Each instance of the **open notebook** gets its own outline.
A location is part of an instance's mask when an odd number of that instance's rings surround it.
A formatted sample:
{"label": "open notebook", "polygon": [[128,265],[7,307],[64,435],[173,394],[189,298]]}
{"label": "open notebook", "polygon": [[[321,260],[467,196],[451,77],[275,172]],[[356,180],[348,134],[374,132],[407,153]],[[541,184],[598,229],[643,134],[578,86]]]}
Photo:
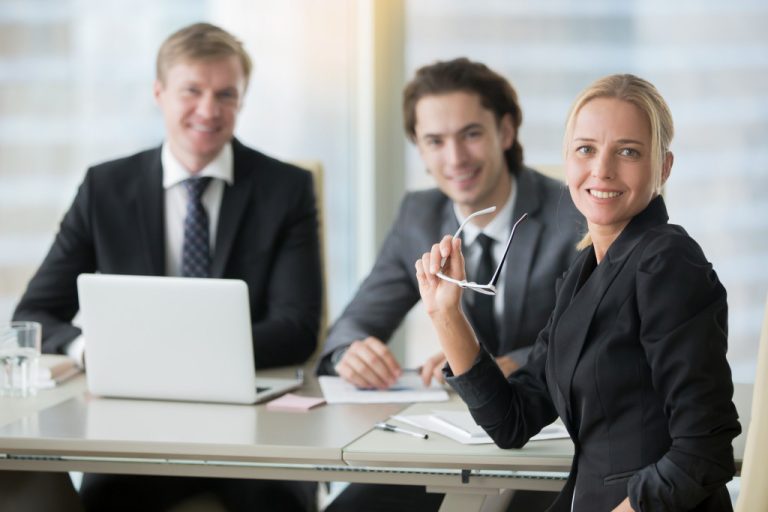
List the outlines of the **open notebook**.
{"label": "open notebook", "polygon": [[85,358],[88,387],[93,394],[116,397],[238,403],[257,403],[301,386],[300,379],[259,379],[254,369],[254,357],[247,284],[239,280],[83,274],[78,277],[78,290],[85,342]]}
{"label": "open notebook", "polygon": [[[476,423],[468,410],[462,410],[434,410],[429,414],[402,414],[393,416],[392,418],[428,431],[437,433],[464,444],[493,444],[492,438],[480,427]],[[545,427],[537,434],[530,438],[529,441],[534,441],[550,439],[564,439],[569,438],[569,433],[561,422],[557,421]]]}

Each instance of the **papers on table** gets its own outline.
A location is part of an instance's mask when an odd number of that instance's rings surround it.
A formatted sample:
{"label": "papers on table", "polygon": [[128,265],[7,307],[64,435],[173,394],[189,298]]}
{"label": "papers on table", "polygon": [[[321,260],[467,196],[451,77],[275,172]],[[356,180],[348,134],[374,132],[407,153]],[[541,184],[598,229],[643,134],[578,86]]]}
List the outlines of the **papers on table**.
{"label": "papers on table", "polygon": [[79,374],[82,370],[72,358],[63,355],[43,354],[39,360],[35,382],[36,389],[45,389],[52,388],[74,376]]}
{"label": "papers on table", "polygon": [[473,438],[489,438],[484,429],[476,424],[472,416],[467,411],[453,410],[437,410],[432,412],[430,419],[444,427],[453,431],[459,436]]}
{"label": "papers on table", "polygon": [[419,375],[406,373],[398,381],[393,387],[387,390],[376,390],[360,389],[339,377],[323,376],[319,377],[319,382],[325,399],[329,404],[342,403],[392,403],[415,402],[436,402],[448,400],[448,394],[445,389],[435,383],[426,388],[423,384]]}
{"label": "papers on table", "polygon": [[[430,414],[408,415],[397,415],[392,418],[417,427],[443,435],[463,444],[492,444],[493,440],[476,424],[468,411],[442,410],[435,410]],[[543,428],[540,433],[532,437],[528,442],[547,439],[569,438],[569,434],[563,425],[557,422]]]}
{"label": "papers on table", "polygon": [[418,415],[394,415],[393,419],[418,427],[422,429],[440,434],[463,444],[493,444],[492,439],[487,435],[473,437],[467,434],[463,434],[457,431],[443,422],[437,420],[430,414],[420,414]]}

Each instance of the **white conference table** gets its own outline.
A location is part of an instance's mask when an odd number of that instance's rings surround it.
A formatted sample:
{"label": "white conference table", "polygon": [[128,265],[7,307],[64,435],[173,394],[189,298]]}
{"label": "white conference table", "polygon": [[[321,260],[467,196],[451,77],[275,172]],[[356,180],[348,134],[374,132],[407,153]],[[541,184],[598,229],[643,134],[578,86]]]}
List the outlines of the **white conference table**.
{"label": "white conference table", "polygon": [[[520,450],[503,450],[491,445],[463,445],[435,433],[427,440],[372,429],[374,424],[398,413],[414,414],[434,408],[434,404],[323,405],[304,413],[268,411],[263,405],[253,406],[101,398],[88,395],[84,376],[80,376],[55,389],[42,390],[32,399],[0,398],[0,470],[33,470],[327,481],[342,481],[426,486],[429,491],[446,493],[441,512],[480,510],[488,497],[497,497],[504,489],[560,490],[567,476],[573,451],[571,440],[533,441]],[[751,385],[737,385],[736,400],[744,429],[748,425]],[[312,378],[298,393],[319,397],[316,381]],[[734,442],[739,465],[744,451],[744,434]],[[464,407],[455,395],[450,402],[439,407]]]}

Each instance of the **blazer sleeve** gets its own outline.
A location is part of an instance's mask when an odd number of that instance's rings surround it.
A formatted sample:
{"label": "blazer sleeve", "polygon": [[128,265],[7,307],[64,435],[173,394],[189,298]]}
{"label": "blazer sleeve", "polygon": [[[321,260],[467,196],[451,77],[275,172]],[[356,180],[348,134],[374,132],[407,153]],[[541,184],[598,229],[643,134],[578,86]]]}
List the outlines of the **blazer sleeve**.
{"label": "blazer sleeve", "polygon": [[331,329],[324,346],[322,359],[318,368],[319,373],[334,374],[329,358],[336,349],[349,346],[353,341],[373,336],[387,342],[408,312],[420,299],[415,279],[415,255],[412,261],[406,261],[409,254],[417,254],[420,248],[415,248],[407,241],[406,230],[413,220],[411,210],[411,199],[408,195],[402,203],[396,220],[386,237],[372,270],[360,286],[353,298]]}
{"label": "blazer sleeve", "polygon": [[459,376],[454,376],[448,366],[444,369],[446,380],[457,392],[465,402],[477,424],[483,428],[500,448],[521,448],[526,442],[558,417],[549,393],[546,378],[546,364],[549,333],[553,320],[551,316],[548,324],[540,333],[531,351],[528,363],[506,379],[490,354],[482,348],[471,369]]}
{"label": "blazer sleeve", "polygon": [[67,345],[81,333],[80,329],[72,325],[71,321],[79,309],[76,284],[77,276],[82,273],[95,271],[96,260],[92,230],[89,213],[91,190],[90,171],[80,187],[73,203],[61,222],[59,230],[46,257],[30,281],[13,315],[14,320],[36,321],[42,323],[42,348],[44,353],[63,353]]}
{"label": "blazer sleeve", "polygon": [[689,236],[677,234],[658,237],[645,248],[636,273],[637,296],[640,319],[640,339],[651,369],[653,385],[662,398],[672,443],[666,454],[658,461],[640,470],[628,481],[628,493],[631,504],[636,511],[689,510],[731,479],[735,472],[732,441],[741,431],[732,401],[733,387],[730,369],[726,359],[727,341],[727,311],[726,292],[700,248]]}
{"label": "blazer sleeve", "polygon": [[303,182],[293,195],[295,202],[291,202],[272,254],[273,264],[267,284],[267,308],[265,313],[253,322],[252,331],[257,368],[261,368],[303,363],[311,356],[317,345],[322,306],[322,274],[319,245],[317,211],[312,176],[302,170]]}

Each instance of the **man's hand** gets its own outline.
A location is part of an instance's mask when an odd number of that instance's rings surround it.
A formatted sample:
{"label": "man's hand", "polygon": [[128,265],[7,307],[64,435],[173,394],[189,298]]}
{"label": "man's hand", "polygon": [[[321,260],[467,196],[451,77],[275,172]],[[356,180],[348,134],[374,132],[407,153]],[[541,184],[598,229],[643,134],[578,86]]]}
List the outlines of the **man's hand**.
{"label": "man's hand", "polygon": [[363,340],[357,340],[352,343],[334,369],[338,375],[360,388],[367,388],[386,389],[393,385],[402,373],[400,366],[388,348],[380,339],[373,337],[368,337]]}
{"label": "man's hand", "polygon": [[634,512],[634,509],[631,507],[630,502],[628,497],[612,510],[612,512]]}
{"label": "man's hand", "polygon": [[520,366],[517,362],[508,356],[500,356],[495,358],[497,364],[501,370],[505,377],[510,377],[511,373],[518,369]]}
{"label": "man's hand", "polygon": [[446,357],[441,351],[426,360],[422,365],[420,371],[420,375],[425,386],[429,386],[432,380],[432,379],[441,384],[445,382],[442,369],[446,362]]}

